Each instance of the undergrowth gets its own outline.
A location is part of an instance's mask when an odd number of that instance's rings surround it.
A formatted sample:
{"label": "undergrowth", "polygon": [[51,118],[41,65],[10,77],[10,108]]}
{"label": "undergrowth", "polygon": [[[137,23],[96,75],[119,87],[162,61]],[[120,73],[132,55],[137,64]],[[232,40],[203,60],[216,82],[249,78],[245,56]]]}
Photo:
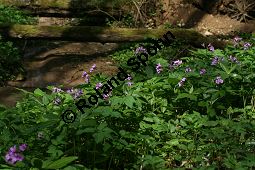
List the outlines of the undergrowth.
{"label": "undergrowth", "polygon": [[[2,156],[0,160],[0,167],[7,169],[62,169],[67,170],[74,169],[142,169],[146,170],[167,169],[255,169],[255,96],[254,84],[255,78],[254,37],[250,37],[242,40],[235,37],[235,46],[228,46],[224,50],[214,49],[211,44],[203,44],[204,48],[198,49],[187,49],[191,52],[174,58],[179,50],[176,46],[164,48],[157,55],[149,57],[148,65],[134,72],[127,65],[124,70],[129,73],[131,78],[122,82],[107,96],[90,109],[85,109],[85,114],[81,114],[74,104],[77,100],[82,98],[87,99],[89,95],[95,94],[93,88],[107,81],[103,75],[90,73],[84,74],[88,82],[67,91],[54,87],[49,87],[53,94],[46,93],[37,88],[33,93],[24,91],[27,97],[12,109],[0,108],[0,152]],[[61,117],[62,112],[69,108],[76,111],[77,117],[74,123],[65,124]],[[124,62],[134,55],[133,48],[113,54],[113,57]],[[26,146],[26,151],[15,149],[14,145]],[[16,159],[15,163],[11,162]]]}
{"label": "undergrowth", "polygon": [[[13,43],[5,39],[0,35],[0,86],[4,85],[7,80],[11,80],[15,78],[15,77],[18,73],[23,72],[23,69],[21,65],[20,59],[20,54],[18,48],[17,49]],[[17,9],[17,8],[0,5],[0,24],[31,24],[35,22],[35,20],[30,17],[25,13]]]}

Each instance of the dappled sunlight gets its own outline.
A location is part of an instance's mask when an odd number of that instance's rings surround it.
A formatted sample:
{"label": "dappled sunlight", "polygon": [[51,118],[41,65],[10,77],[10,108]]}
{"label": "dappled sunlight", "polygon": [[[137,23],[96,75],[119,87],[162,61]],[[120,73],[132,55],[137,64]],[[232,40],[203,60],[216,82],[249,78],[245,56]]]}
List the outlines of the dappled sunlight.
{"label": "dappled sunlight", "polygon": [[237,0],[111,0],[0,0],[0,86],[0,154],[0,169],[22,169],[39,170],[44,169],[83,170],[145,170],[192,169],[197,170],[208,169],[254,169],[255,137],[255,33],[255,25],[252,0],[241,1]]}

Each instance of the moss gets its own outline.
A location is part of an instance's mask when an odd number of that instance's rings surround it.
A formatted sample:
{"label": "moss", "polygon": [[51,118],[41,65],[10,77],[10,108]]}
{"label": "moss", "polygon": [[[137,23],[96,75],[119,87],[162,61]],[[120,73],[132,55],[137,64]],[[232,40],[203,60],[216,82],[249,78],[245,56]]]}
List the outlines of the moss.
{"label": "moss", "polygon": [[[27,1],[17,0],[0,0],[0,4],[11,6],[25,6],[43,8],[57,8],[62,9],[79,8],[88,8],[92,6],[90,5],[93,0],[31,0]],[[106,4],[102,6],[104,7],[108,7],[110,5]]]}
{"label": "moss", "polygon": [[177,40],[185,41],[189,44],[197,46],[201,46],[202,43],[213,43],[216,48],[220,48],[226,45],[224,42],[217,41],[216,36],[215,38],[211,37],[205,37],[199,33],[193,30],[185,29],[155,29],[151,30],[145,29],[139,29],[117,28],[94,27],[88,26],[49,26],[27,25],[14,25],[10,27],[5,25],[0,26],[0,30],[5,30],[9,36],[13,37],[34,38],[38,37],[45,38],[56,38],[64,40],[77,40],[86,41],[93,42],[91,41],[98,42],[121,42],[142,41],[148,38],[161,38],[167,31],[171,31],[173,33]]}
{"label": "moss", "polygon": [[14,25],[11,27],[10,34],[16,34],[24,36],[24,35],[26,36],[30,36],[37,35],[39,32],[39,30],[35,27],[31,25]]}
{"label": "moss", "polygon": [[34,3],[34,5],[39,5],[43,8],[55,8],[68,9],[70,6],[72,0],[36,0]]}

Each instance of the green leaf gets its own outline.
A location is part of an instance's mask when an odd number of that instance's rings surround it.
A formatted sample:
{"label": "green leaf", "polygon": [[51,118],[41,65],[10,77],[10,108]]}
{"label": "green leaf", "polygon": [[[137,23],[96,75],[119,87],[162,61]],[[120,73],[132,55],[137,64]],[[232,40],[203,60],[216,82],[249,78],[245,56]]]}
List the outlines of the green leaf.
{"label": "green leaf", "polygon": [[128,107],[133,108],[133,104],[136,102],[134,98],[131,96],[127,96],[124,98],[124,102]]}
{"label": "green leaf", "polygon": [[38,88],[34,91],[34,94],[37,96],[44,96],[45,94],[43,91]]}
{"label": "green leaf", "polygon": [[41,160],[37,158],[33,158],[31,162],[34,168],[35,167],[40,169],[41,168],[43,164],[42,160]]}
{"label": "green leaf", "polygon": [[142,119],[148,122],[154,122],[154,119],[153,118],[145,117]]}
{"label": "green leaf", "polygon": [[173,146],[175,146],[179,145],[179,140],[178,139],[174,139],[169,141],[166,143]]}
{"label": "green leaf", "polygon": [[158,60],[157,58],[155,64],[156,64],[160,63],[163,67],[167,67],[169,65],[168,61],[162,58],[158,58]]}
{"label": "green leaf", "polygon": [[84,129],[79,129],[76,133],[76,135],[80,135],[84,133],[93,133],[97,130],[94,128],[86,128]]}
{"label": "green leaf", "polygon": [[189,91],[189,94],[193,93],[194,88],[192,87],[194,86],[192,86]]}
{"label": "green leaf", "polygon": [[118,105],[123,103],[123,98],[118,97],[116,96],[112,96],[114,97],[110,98],[110,101],[113,106]]}
{"label": "green leaf", "polygon": [[62,168],[66,166],[70,163],[79,158],[75,156],[71,156],[69,157],[63,157],[60,159],[52,163],[46,167],[44,168],[49,169],[57,169]]}
{"label": "green leaf", "polygon": [[191,100],[197,101],[197,97],[194,95],[186,93],[182,93],[180,94],[179,94],[175,100],[181,99],[184,98],[189,98]]}
{"label": "green leaf", "polygon": [[70,166],[67,167],[62,170],[77,170],[77,168]]}
{"label": "green leaf", "polygon": [[154,73],[153,70],[155,68],[149,67],[151,66],[146,66],[145,71],[145,72],[147,75],[147,77],[152,78]]}
{"label": "green leaf", "polygon": [[45,105],[49,104],[49,100],[47,96],[45,94],[42,99],[44,105]]}
{"label": "green leaf", "polygon": [[204,123],[204,126],[213,126],[213,127],[217,125],[219,123],[216,121],[208,121]]}

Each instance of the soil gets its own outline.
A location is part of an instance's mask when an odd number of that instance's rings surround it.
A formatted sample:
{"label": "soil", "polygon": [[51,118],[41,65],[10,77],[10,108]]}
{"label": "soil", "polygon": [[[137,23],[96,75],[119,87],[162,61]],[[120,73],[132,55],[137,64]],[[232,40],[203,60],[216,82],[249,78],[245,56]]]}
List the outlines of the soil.
{"label": "soil", "polygon": [[255,33],[255,20],[250,20],[246,23],[237,21],[238,20],[232,19],[227,15],[214,14],[210,14],[205,11],[201,10],[190,4],[183,2],[183,0],[173,0],[168,6],[167,12],[165,14],[165,18],[164,22],[169,22],[176,26],[180,26],[186,28],[192,28],[203,34],[207,36],[212,35],[221,35],[232,34],[235,32],[242,32],[251,33],[251,32]]}
{"label": "soil", "polygon": [[40,46],[42,45],[36,43],[32,45],[30,44],[26,46],[29,46],[25,49],[24,62],[24,66],[27,72],[25,76],[26,77],[25,81],[9,81],[7,84],[11,86],[26,87],[30,88],[35,87],[39,87],[41,88],[46,87],[49,85],[63,85],[66,87],[71,87],[85,82],[81,76],[84,71],[89,71],[90,67],[94,64],[96,64],[96,69],[94,73],[98,73],[99,72],[104,74],[110,76],[116,73],[117,69],[116,65],[112,59],[106,56],[115,50],[118,46],[117,44],[111,43],[102,44],[98,43],[88,43],[66,42],[49,42],[44,46]]}

